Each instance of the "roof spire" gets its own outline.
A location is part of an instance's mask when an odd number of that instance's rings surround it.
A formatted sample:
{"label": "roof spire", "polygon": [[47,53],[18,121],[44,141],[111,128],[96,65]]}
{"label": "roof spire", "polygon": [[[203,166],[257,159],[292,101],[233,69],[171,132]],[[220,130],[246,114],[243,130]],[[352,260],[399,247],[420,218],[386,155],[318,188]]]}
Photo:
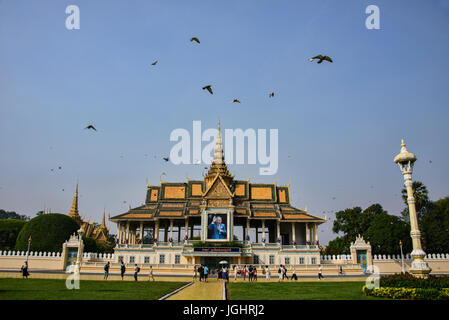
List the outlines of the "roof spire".
{"label": "roof spire", "polygon": [[81,219],[78,209],[78,181],[77,181],[75,193],[73,199],[72,206],[70,211],[69,216],[70,217],[75,220],[79,225],[81,221]]}
{"label": "roof spire", "polygon": [[105,221],[105,209],[104,207],[104,211],[101,224],[100,227],[101,228],[106,228]]}
{"label": "roof spire", "polygon": [[224,156],[222,147],[221,132],[220,124],[220,120],[218,120],[218,132],[216,141],[216,145],[215,147],[213,163],[219,164],[223,164],[224,162]]}

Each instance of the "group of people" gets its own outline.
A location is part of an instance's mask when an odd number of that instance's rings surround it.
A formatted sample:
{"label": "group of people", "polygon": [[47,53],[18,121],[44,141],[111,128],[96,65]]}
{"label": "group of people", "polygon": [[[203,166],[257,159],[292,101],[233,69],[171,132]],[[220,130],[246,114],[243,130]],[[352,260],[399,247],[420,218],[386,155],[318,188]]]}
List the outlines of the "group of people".
{"label": "group of people", "polygon": [[199,281],[202,282],[200,281],[208,282],[209,269],[207,266],[203,266],[202,264],[197,267],[196,265],[194,266],[193,281],[195,281],[199,273]]}
{"label": "group of people", "polygon": [[242,275],[244,283],[245,281],[246,283],[246,277],[248,277],[248,281],[250,282],[257,281],[257,270],[256,266],[250,265],[249,266],[245,265],[244,266],[240,271],[240,268],[238,266],[234,266],[234,281],[238,280],[237,279],[237,275],[239,274]]}
{"label": "group of people", "polygon": [[[121,259],[120,271],[120,275],[122,280],[124,280],[124,276],[126,271],[126,267],[124,262]],[[110,266],[110,262],[107,262],[105,266],[104,267],[104,280],[108,280]],[[140,267],[136,264],[135,263],[134,272],[134,280],[138,282],[138,274],[140,271]],[[150,268],[148,275],[148,281],[155,281],[153,273],[153,269],[151,265]]]}
{"label": "group of people", "polygon": [[[287,274],[287,270],[286,266],[281,264],[279,268],[278,269],[278,273],[279,277],[278,278],[278,282],[283,281],[286,277],[288,281],[289,279],[289,278]],[[292,274],[290,278],[290,280],[298,280],[298,278],[296,274],[296,270],[294,266],[292,269]]]}

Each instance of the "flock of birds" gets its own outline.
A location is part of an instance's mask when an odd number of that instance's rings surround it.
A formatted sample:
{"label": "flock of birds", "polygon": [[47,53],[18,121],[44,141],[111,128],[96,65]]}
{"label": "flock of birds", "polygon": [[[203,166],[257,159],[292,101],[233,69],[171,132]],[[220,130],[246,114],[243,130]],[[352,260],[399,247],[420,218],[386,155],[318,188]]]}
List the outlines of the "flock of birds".
{"label": "flock of birds", "polygon": [[[317,56],[310,58],[309,61],[312,62],[318,59],[317,63],[320,64],[324,61],[333,62],[331,58],[329,56],[321,55],[317,55]],[[206,85],[202,87],[202,90],[207,90],[212,96],[214,92],[213,93],[212,85]],[[85,130],[90,130],[97,131],[97,130],[94,125],[90,124],[85,127]],[[195,42],[199,45],[201,43],[198,37],[192,37],[189,42]],[[235,98],[230,102],[233,103],[241,103],[240,99]],[[270,92],[268,96],[269,98],[273,98],[276,94],[274,92]],[[151,65],[153,67],[157,65],[158,61],[159,60],[155,60]],[[169,162],[169,157],[162,157],[162,158],[165,162]],[[120,157],[123,158],[123,156]],[[289,158],[291,157],[290,155]]]}

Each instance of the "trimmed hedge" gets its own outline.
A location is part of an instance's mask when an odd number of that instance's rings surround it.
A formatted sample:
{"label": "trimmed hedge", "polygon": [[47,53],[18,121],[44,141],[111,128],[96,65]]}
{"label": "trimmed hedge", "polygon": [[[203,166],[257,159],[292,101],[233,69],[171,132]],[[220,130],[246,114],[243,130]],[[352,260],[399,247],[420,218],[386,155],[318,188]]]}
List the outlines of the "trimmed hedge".
{"label": "trimmed hedge", "polygon": [[63,243],[74,233],[81,227],[71,218],[63,214],[45,214],[34,218],[27,222],[18,235],[16,243],[16,250],[23,251],[27,250],[29,235],[32,239],[30,249],[32,251],[57,252],[61,252]]}
{"label": "trimmed hedge", "polygon": [[382,276],[380,279],[380,287],[406,288],[436,289],[440,290],[444,288],[449,288],[449,276],[436,276],[430,275],[427,279],[414,277],[413,275],[409,273],[403,274],[396,274],[388,276]]}
{"label": "trimmed hedge", "polygon": [[367,296],[372,296],[384,298],[398,299],[415,300],[449,300],[449,288],[438,289],[432,288],[433,289],[413,288],[384,287],[369,289],[365,286],[362,287],[362,293]]}

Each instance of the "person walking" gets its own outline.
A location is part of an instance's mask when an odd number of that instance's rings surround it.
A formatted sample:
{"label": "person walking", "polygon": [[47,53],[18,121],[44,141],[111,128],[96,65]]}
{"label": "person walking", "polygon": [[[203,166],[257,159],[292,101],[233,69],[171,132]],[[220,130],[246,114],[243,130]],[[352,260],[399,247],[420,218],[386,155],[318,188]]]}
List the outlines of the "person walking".
{"label": "person walking", "polygon": [[284,278],[282,279],[287,278],[288,281],[289,278],[287,274],[287,270],[286,266],[283,266],[283,271],[282,269],[283,273],[283,274],[282,278]]}
{"label": "person walking", "polygon": [[223,281],[228,281],[228,272],[226,267],[223,267],[222,274]]}
{"label": "person walking", "polygon": [[252,282],[253,278],[253,267],[251,264],[248,269],[248,276],[249,282]]}
{"label": "person walking", "polygon": [[342,266],[341,264],[339,267],[339,275],[343,275],[343,271]]}
{"label": "person walking", "polygon": [[207,281],[208,279],[209,268],[206,266],[204,266],[204,276],[205,282],[209,282]]}
{"label": "person walking", "polygon": [[106,265],[104,267],[104,280],[107,280],[108,278],[110,266],[110,262],[108,261]]}
{"label": "person walking", "polygon": [[196,281],[197,275],[197,266],[195,265],[193,269],[193,281]]}
{"label": "person walking", "polygon": [[241,272],[243,277],[243,281],[245,282],[246,281],[247,269],[245,264]]}
{"label": "person walking", "polygon": [[135,282],[136,281],[138,281],[138,273],[140,272],[140,268],[136,265],[138,264],[135,264],[134,275]]}
{"label": "person walking", "polygon": [[148,276],[148,280],[149,282],[151,278],[152,281],[155,281],[154,277],[153,272],[152,266],[150,266],[150,268]]}
{"label": "person walking", "polygon": [[295,279],[296,282],[298,279],[296,274],[296,270],[295,267],[293,267],[292,272],[291,280]]}
{"label": "person walking", "polygon": [[121,279],[123,280],[124,278],[124,276],[126,269],[125,265],[122,259],[121,263],[120,270]]}
{"label": "person walking", "polygon": [[255,266],[253,270],[253,281],[257,281],[257,267]]}
{"label": "person walking", "polygon": [[198,269],[200,275],[199,277],[200,283],[204,278],[204,269],[203,265],[200,265],[200,267]]}
{"label": "person walking", "polygon": [[270,271],[268,267],[269,266],[265,266],[265,276],[267,281],[270,281]]}
{"label": "person walking", "polygon": [[23,278],[26,278],[27,279],[29,275],[28,268],[28,263],[29,262],[25,261],[23,267],[22,265],[21,270]]}
{"label": "person walking", "polygon": [[235,265],[234,268],[234,283],[237,279],[238,271],[238,265]]}
{"label": "person walking", "polygon": [[319,265],[318,272],[318,278],[320,281],[323,277],[324,278],[322,274],[322,269],[321,265]]}

